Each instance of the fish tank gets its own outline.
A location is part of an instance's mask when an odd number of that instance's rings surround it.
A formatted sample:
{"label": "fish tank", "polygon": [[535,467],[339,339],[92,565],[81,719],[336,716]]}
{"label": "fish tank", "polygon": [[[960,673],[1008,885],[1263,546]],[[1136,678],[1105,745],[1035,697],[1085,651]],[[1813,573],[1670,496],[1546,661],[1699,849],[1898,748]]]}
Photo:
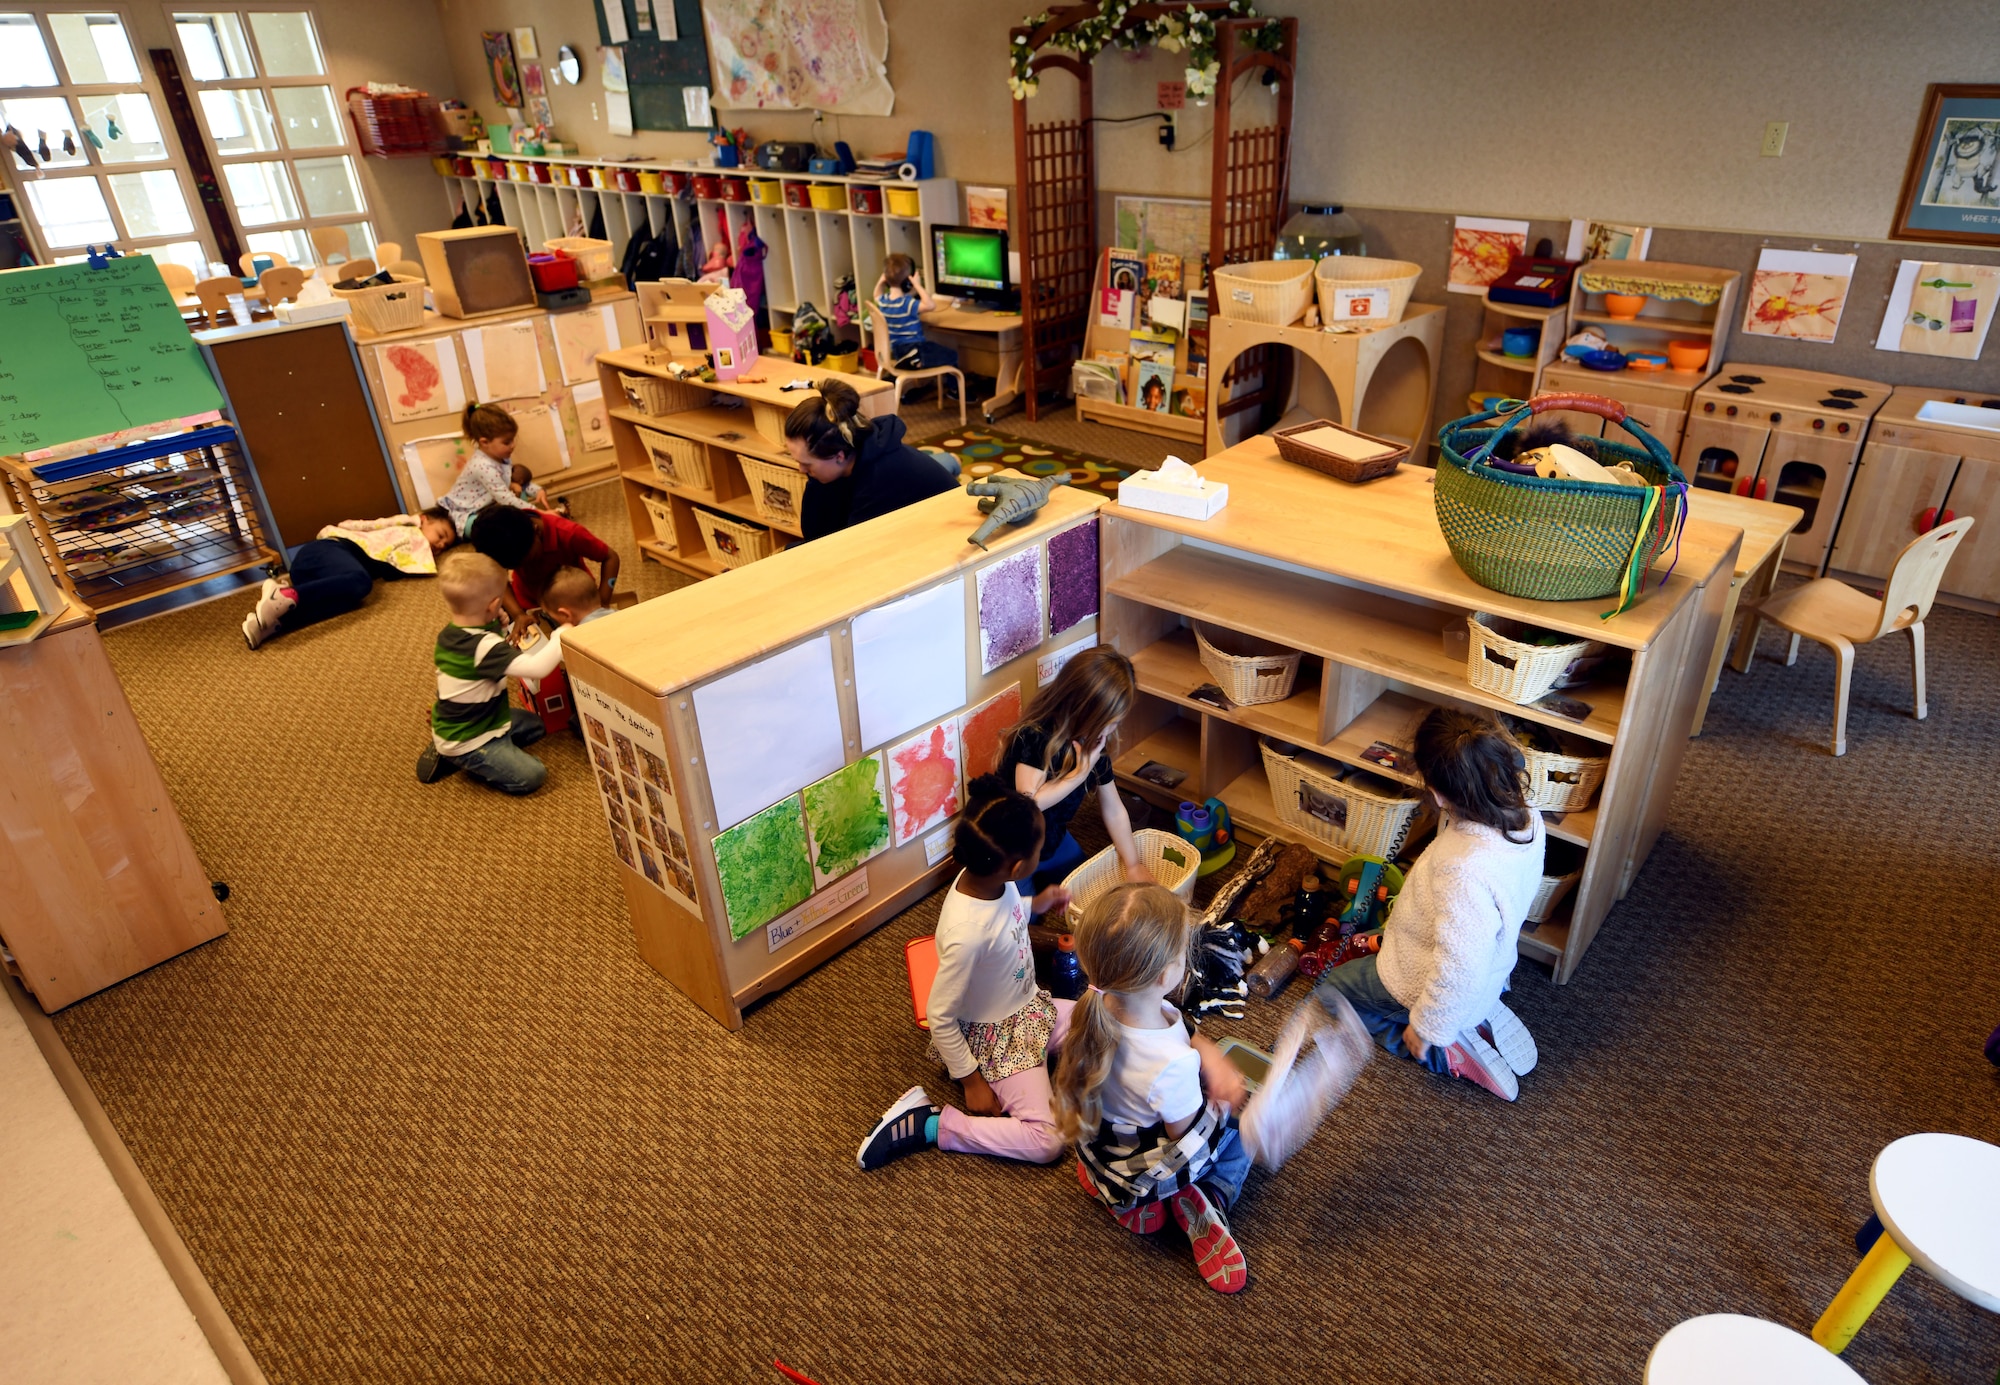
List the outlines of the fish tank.
{"label": "fish tank", "polygon": [[1280,260],[1317,260],[1335,255],[1364,256],[1368,253],[1362,228],[1339,204],[1305,205],[1288,220],[1280,231],[1274,250],[1274,258]]}

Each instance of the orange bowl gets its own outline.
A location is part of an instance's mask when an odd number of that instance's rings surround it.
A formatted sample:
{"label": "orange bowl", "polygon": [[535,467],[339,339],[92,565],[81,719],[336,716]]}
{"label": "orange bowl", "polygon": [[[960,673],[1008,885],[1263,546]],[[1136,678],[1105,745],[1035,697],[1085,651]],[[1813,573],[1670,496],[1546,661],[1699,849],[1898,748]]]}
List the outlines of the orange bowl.
{"label": "orange bowl", "polygon": [[1606,312],[1613,318],[1622,319],[1636,318],[1644,307],[1647,301],[1646,295],[1607,293],[1604,298]]}
{"label": "orange bowl", "polygon": [[1679,371],[1697,371],[1705,368],[1710,355],[1711,343],[1700,340],[1674,340],[1667,344],[1666,351],[1670,368]]}

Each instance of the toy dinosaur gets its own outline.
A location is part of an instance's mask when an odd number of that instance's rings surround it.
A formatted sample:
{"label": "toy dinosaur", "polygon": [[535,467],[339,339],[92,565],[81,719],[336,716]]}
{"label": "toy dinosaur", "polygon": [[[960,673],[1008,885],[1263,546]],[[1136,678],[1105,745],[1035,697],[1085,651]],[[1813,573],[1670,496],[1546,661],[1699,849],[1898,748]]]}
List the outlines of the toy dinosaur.
{"label": "toy dinosaur", "polygon": [[1019,477],[995,475],[966,485],[966,494],[983,497],[978,503],[978,510],[987,517],[967,542],[986,550],[986,541],[1004,525],[1020,525],[1031,519],[1047,501],[1054,488],[1071,482],[1071,472],[1063,471],[1050,476],[1030,479]]}

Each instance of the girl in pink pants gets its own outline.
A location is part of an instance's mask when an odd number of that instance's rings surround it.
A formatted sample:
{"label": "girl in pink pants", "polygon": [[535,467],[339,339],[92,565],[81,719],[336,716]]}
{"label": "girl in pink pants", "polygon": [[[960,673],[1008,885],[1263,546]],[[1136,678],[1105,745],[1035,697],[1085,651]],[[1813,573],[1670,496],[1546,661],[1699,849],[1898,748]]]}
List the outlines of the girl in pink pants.
{"label": "girl in pink pants", "polygon": [[1067,1147],[1054,1118],[1047,1057],[1062,1045],[1072,1002],[1055,999],[1036,985],[1028,931],[1030,918],[1067,907],[1068,892],[1054,884],[1027,900],[1016,883],[1031,876],[1040,862],[1044,818],[1033,799],[994,774],[975,779],[954,837],[953,858],[961,868],[942,905],[936,937],[938,966],[927,1007],[935,1055],[962,1086],[965,1110],[932,1104],[923,1086],[914,1086],[887,1110],[858,1149],[858,1162],[865,1171],[931,1146],[1043,1164],[1059,1159]]}

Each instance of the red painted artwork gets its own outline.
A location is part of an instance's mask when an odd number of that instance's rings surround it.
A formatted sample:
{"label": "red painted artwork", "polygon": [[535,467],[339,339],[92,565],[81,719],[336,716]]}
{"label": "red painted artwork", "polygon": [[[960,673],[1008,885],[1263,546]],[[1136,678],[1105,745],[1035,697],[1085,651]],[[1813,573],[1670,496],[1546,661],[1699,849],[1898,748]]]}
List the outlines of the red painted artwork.
{"label": "red painted artwork", "polygon": [[423,352],[408,345],[393,345],[385,349],[385,355],[398,377],[397,403],[405,409],[429,402],[435,394],[443,379],[437,362]]}
{"label": "red painted artwork", "polygon": [[985,703],[962,714],[958,723],[964,777],[968,784],[981,775],[996,772],[1001,765],[1005,733],[1020,721],[1022,705],[1020,686],[1016,683],[1010,685]]}
{"label": "red painted artwork", "polygon": [[889,771],[896,845],[900,846],[953,816],[960,806],[959,740],[957,719],[951,719],[918,735],[889,751]]}

